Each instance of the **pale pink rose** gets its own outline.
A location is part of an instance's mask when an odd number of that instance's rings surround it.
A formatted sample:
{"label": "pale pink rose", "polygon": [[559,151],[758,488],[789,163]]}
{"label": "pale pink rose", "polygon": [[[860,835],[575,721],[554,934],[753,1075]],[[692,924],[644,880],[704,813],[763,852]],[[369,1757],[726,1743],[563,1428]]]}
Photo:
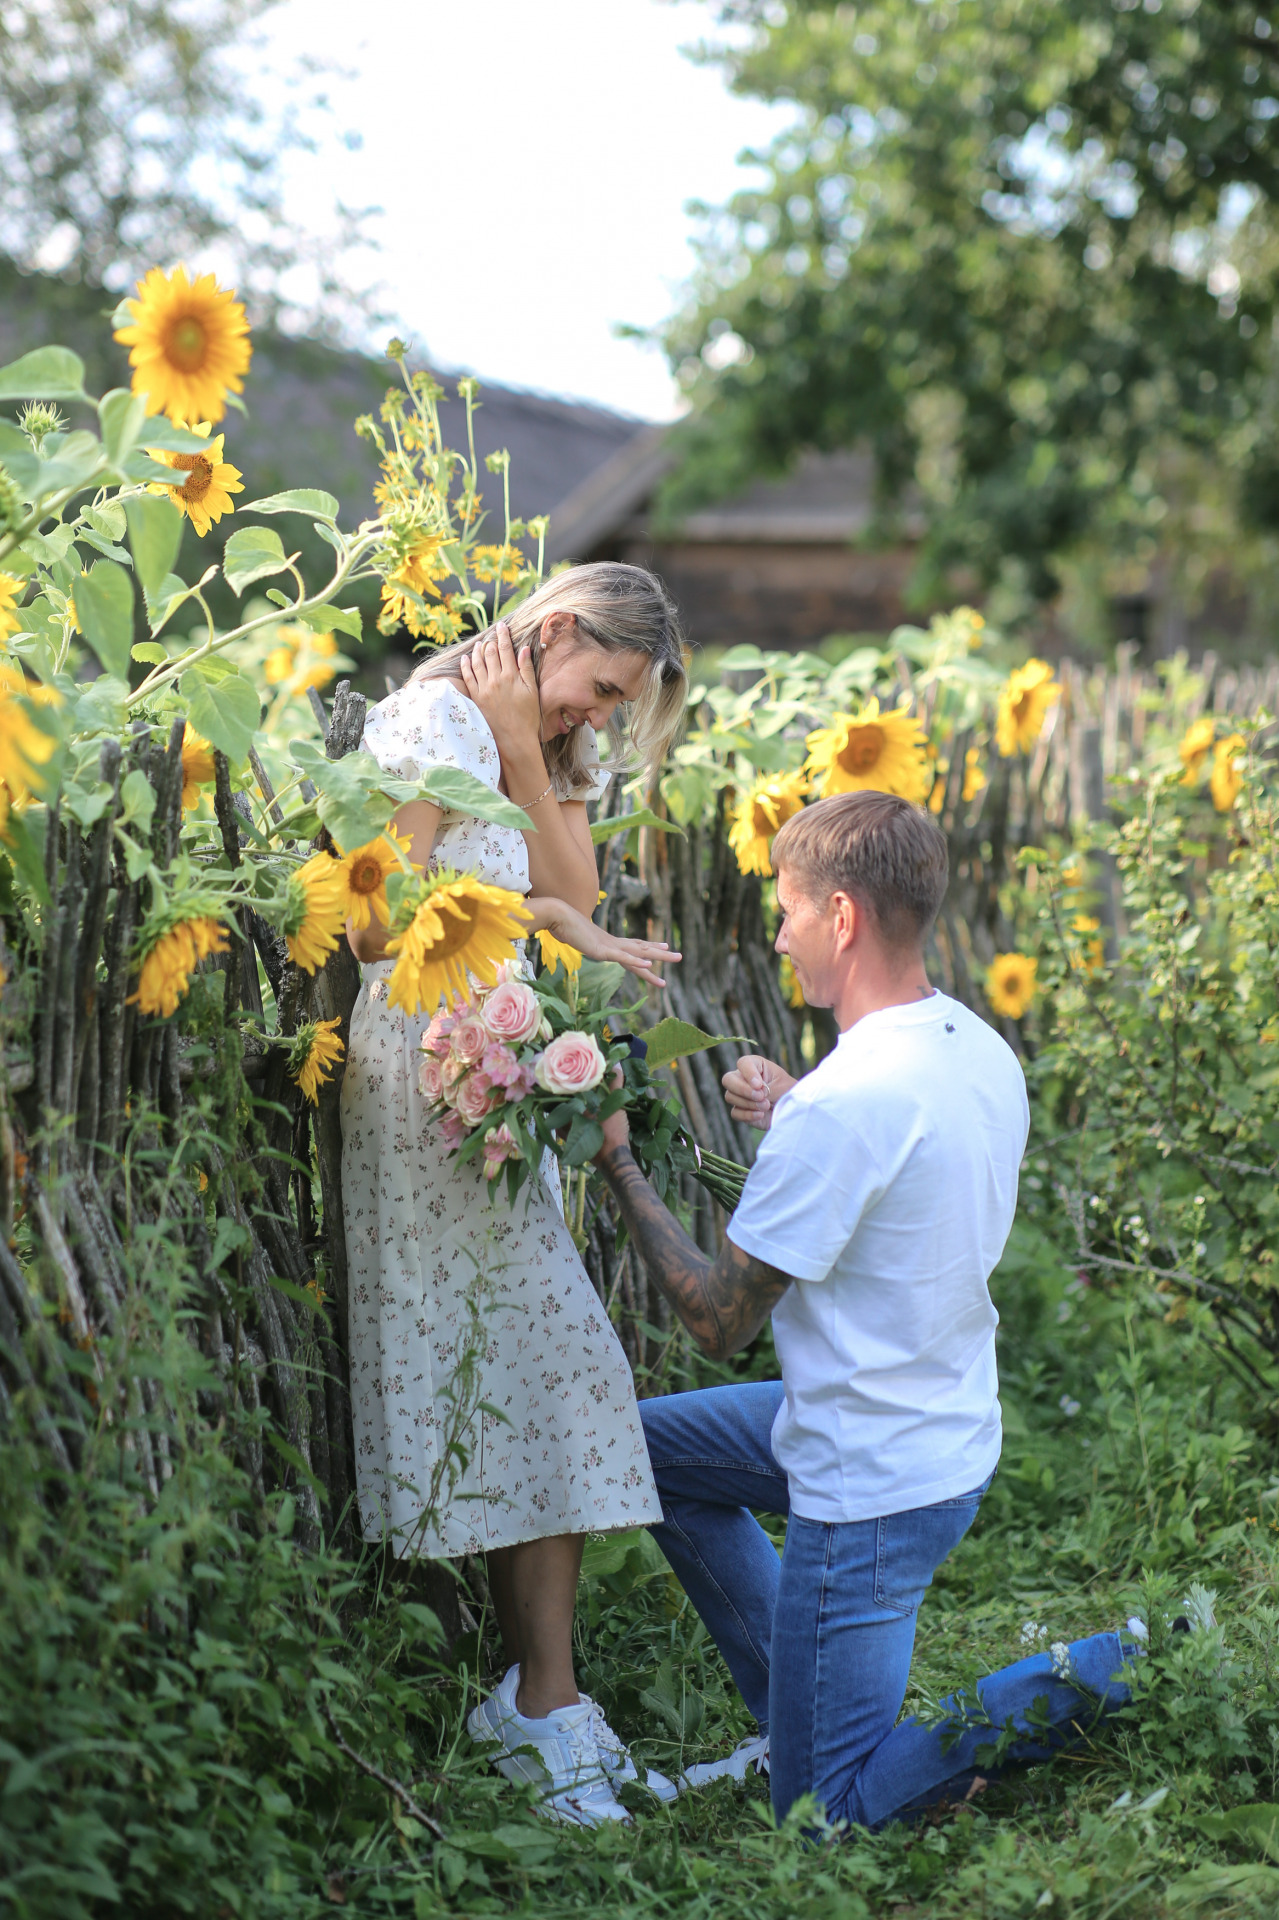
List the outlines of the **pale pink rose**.
{"label": "pale pink rose", "polygon": [[458,1083],[454,1105],[459,1118],[469,1127],[476,1125],[487,1114],[505,1103],[506,1095],[502,1090],[490,1088],[482,1075],[470,1074]]}
{"label": "pale pink rose", "polygon": [[487,1130],[484,1141],[484,1175],[487,1180],[495,1179],[507,1158],[522,1159],[519,1148],[508,1127],[503,1126]]}
{"label": "pale pink rose", "polygon": [[465,1066],[450,1055],[441,1062],[441,1098],[451,1107],[456,1105],[458,1087],[468,1070]]}
{"label": "pale pink rose", "polygon": [[509,980],[494,988],[486,997],[482,1005],[480,1017],[489,1034],[504,1042],[517,1043],[530,1037],[537,1029],[541,1016],[540,1004],[531,987],[519,980]]}
{"label": "pale pink rose", "polygon": [[440,1135],[448,1149],[455,1150],[461,1146],[467,1137],[467,1128],[456,1112],[448,1111],[441,1118],[439,1122]]}
{"label": "pale pink rose", "polygon": [[422,1034],[422,1045],[424,1049],[437,1057],[442,1057],[448,1052],[452,1030],[456,1024],[456,1016],[440,1009],[433,1017],[428,1027]]}
{"label": "pale pink rose", "polygon": [[421,1063],[418,1077],[420,1090],[424,1098],[432,1102],[439,1102],[443,1097],[443,1075],[440,1061],[429,1054]]}
{"label": "pale pink rose", "polygon": [[495,984],[505,984],[509,982],[523,980],[525,976],[522,964],[518,961],[504,961],[499,963],[496,969],[496,979]]}
{"label": "pale pink rose", "polygon": [[465,1066],[473,1066],[479,1061],[489,1040],[489,1035],[478,1015],[472,1014],[459,1020],[455,1025],[450,1038],[450,1055]]}
{"label": "pale pink rose", "polygon": [[535,1076],[538,1083],[549,1093],[566,1095],[588,1091],[598,1085],[605,1072],[605,1058],[594,1038],[586,1033],[569,1031],[551,1041],[536,1063]]}

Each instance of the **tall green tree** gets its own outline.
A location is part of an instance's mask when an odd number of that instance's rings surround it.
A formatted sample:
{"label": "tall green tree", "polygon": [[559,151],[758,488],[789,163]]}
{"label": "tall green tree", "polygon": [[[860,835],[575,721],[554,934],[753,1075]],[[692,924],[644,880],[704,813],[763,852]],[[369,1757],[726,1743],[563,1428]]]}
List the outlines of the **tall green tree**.
{"label": "tall green tree", "polygon": [[314,240],[290,227],[283,204],[280,156],[291,147],[310,145],[313,111],[325,107],[322,74],[306,63],[262,92],[250,81],[252,31],[278,0],[8,0],[0,9],[0,251],[16,263],[118,291],[153,264],[200,258],[214,245],[233,262],[237,283],[260,320],[276,317],[284,301],[284,275],[303,266],[303,311],[294,317],[321,326],[348,297],[341,278],[341,255],[355,237],[359,216],[339,208],[336,232]]}
{"label": "tall green tree", "polygon": [[921,586],[935,590],[958,562],[989,583],[1014,570],[1038,597],[1055,592],[1063,559],[1098,538],[1139,560],[1243,531],[1267,538],[1279,525],[1279,426],[1274,332],[1279,201],[1279,9],[1265,0],[840,0],[724,0],[720,17],[739,30],[732,45],[706,51],[727,65],[735,91],[796,105],[795,122],[758,161],[764,179],[709,219],[698,278],[666,341],[693,403],[685,462],[666,499],[670,514],[755,472],[783,467],[801,447],[873,446],[887,525],[906,503],[927,515]]}

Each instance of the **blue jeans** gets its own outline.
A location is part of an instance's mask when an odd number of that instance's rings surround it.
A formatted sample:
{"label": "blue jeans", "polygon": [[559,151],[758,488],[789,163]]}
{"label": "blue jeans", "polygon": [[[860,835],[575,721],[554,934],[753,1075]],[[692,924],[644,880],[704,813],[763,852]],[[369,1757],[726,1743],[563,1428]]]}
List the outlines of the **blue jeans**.
{"label": "blue jeans", "polygon": [[[1069,1644],[1069,1679],[1054,1671],[1053,1656],[1039,1652],[978,1682],[976,1700],[951,1696],[941,1704],[951,1719],[945,1728],[897,1718],[906,1692],[918,1610],[932,1577],[975,1519],[985,1485],[956,1499],[875,1519],[833,1525],[790,1514],[787,1480],[771,1452],[770,1431],[783,1394],[778,1382],[716,1388],[642,1401],[640,1409],[664,1518],[651,1530],[725,1659],[749,1709],[770,1739],[771,1791],[779,1821],[799,1797],[811,1793],[830,1818],[873,1828],[937,1803],[964,1798],[976,1778],[996,1778],[1006,1763],[1036,1763],[1075,1743],[1099,1718],[1131,1697],[1120,1671],[1138,1649],[1113,1632]],[[749,1509],[790,1516],[782,1559]],[[1009,1722],[1017,1732],[995,1767],[991,1749]]]}

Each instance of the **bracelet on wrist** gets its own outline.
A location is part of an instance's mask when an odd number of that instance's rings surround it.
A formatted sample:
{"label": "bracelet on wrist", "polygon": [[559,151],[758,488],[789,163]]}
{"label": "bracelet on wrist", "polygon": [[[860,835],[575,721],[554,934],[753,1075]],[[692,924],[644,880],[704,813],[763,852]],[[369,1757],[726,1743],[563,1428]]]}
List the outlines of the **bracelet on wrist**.
{"label": "bracelet on wrist", "polygon": [[531,800],[513,803],[524,811],[538,804],[554,792],[554,782],[550,781],[542,791]]}

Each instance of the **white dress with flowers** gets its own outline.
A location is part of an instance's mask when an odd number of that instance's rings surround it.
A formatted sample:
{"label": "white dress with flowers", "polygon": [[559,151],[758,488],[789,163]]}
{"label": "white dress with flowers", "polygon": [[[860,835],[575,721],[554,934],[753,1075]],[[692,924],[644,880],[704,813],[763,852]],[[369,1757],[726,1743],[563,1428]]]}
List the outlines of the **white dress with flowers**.
{"label": "white dress with flowers", "polygon": [[[349,1269],[350,1366],[359,1502],[365,1539],[393,1535],[395,1552],[453,1557],[552,1535],[624,1529],[661,1519],[630,1373],[624,1353],[571,1240],[555,1184],[527,1182],[511,1208],[502,1179],[489,1188],[477,1161],[460,1167],[439,1140],[418,1085],[421,1035],[433,1008],[411,1017],[387,1004],[390,961],[367,965],[353,1014],[342,1095],[344,1208]],[[478,708],[449,680],[410,682],[369,711],[363,744],[386,770],[414,779],[428,766],[459,766],[497,790],[501,769],[496,741]],[[431,859],[524,894],[529,886],[526,846],[519,831],[446,810]],[[478,1355],[461,1412],[453,1396],[458,1359],[469,1348]],[[466,1461],[448,1462],[449,1440],[458,1439]],[[482,1401],[502,1414],[469,1411]]]}

